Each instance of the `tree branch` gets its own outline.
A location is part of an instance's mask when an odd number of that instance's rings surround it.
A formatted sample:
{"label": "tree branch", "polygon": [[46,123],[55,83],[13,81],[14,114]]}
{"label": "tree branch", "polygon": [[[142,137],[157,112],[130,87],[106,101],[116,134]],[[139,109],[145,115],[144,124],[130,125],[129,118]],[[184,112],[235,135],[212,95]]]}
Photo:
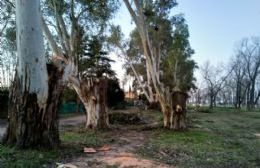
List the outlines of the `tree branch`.
{"label": "tree branch", "polygon": [[44,18],[42,16],[41,18],[41,24],[42,22],[41,26],[46,38],[48,41],[54,54],[54,55],[58,55],[59,56],[63,55],[61,51],[58,46],[54,40],[48,27],[45,22]]}

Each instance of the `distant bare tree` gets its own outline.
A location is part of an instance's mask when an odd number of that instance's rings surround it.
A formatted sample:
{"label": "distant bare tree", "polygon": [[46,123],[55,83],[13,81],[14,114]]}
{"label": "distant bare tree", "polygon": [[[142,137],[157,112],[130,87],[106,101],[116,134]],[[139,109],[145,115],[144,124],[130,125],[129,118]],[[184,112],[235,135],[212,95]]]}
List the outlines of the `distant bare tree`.
{"label": "distant bare tree", "polygon": [[237,109],[240,109],[244,100],[245,100],[246,92],[249,85],[247,84],[249,83],[247,79],[246,72],[246,68],[244,60],[241,54],[237,53],[235,57],[231,60],[231,66],[233,66],[233,71],[231,75],[232,80],[233,80],[235,91],[235,100],[234,104]]}
{"label": "distant bare tree", "polygon": [[239,47],[238,52],[241,56],[243,60],[243,63],[245,67],[246,75],[248,79],[247,88],[247,106],[248,110],[250,110],[254,109],[255,106],[259,99],[260,95],[260,90],[256,91],[256,83],[258,76],[259,78],[260,66],[260,38],[258,37],[253,37],[250,39],[246,38],[242,40]]}
{"label": "distant bare tree", "polygon": [[225,72],[223,67],[211,65],[209,61],[207,61],[201,68],[201,73],[203,78],[206,83],[208,91],[209,100],[210,104],[210,108],[213,108],[213,106],[216,106],[216,100],[217,96],[221,90],[224,86],[224,83],[230,74],[230,70],[228,73]]}

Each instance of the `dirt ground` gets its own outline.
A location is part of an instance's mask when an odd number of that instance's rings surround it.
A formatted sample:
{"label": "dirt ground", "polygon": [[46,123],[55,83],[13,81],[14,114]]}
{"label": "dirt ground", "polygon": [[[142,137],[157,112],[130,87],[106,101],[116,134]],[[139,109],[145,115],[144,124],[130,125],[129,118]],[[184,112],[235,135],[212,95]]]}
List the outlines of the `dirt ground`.
{"label": "dirt ground", "polygon": [[[116,167],[123,168],[170,168],[171,166],[160,163],[152,160],[142,158],[135,154],[135,150],[142,146],[147,138],[149,138],[144,131],[130,130],[125,127],[122,129],[118,129],[113,130],[109,133],[111,137],[118,140],[114,143],[109,145],[109,150],[105,151],[99,151],[93,154],[86,154],[79,157],[74,158],[69,162],[65,164],[69,166],[73,165],[79,168],[87,168],[85,167],[98,168]],[[85,116],[79,116],[66,119],[62,119],[60,122],[61,127],[69,125],[73,125],[74,126],[78,125],[83,124],[85,120]]]}
{"label": "dirt ground", "polygon": [[[134,153],[139,147],[143,145],[145,141],[148,137],[145,131],[129,130],[126,126],[122,129],[112,129],[109,133],[109,137],[113,138],[118,140],[108,146],[110,150],[104,151],[99,151],[93,154],[82,154],[81,156],[73,158],[66,163],[62,163],[61,167],[66,168],[85,168],[89,167],[94,168],[106,168],[110,167],[129,168],[170,168],[170,166],[151,160],[142,158]],[[60,119],[60,127],[61,131],[66,131],[66,127],[67,128],[79,125],[84,125],[85,121],[85,115],[77,116],[66,118]],[[7,120],[0,120],[0,137],[1,139],[6,129],[7,124]]]}
{"label": "dirt ground", "polygon": [[77,158],[75,158],[69,163],[76,166],[80,168],[88,167],[97,168],[105,168],[110,166],[112,167],[127,168],[131,167],[132,168],[169,168],[170,166],[165,165],[161,163],[146,159],[141,158],[135,154],[134,153],[135,150],[143,144],[146,137],[146,135],[142,133],[140,133],[136,131],[116,131],[118,132],[114,135],[120,140],[121,143],[115,143],[109,146],[110,149],[107,151],[98,152],[94,154],[86,154],[85,156],[81,156]]}

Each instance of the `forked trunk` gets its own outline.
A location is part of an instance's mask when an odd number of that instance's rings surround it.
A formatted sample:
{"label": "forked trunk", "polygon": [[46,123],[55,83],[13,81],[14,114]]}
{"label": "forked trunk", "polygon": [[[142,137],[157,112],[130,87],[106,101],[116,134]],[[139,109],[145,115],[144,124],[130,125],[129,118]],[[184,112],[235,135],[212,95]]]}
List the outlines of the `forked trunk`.
{"label": "forked trunk", "polygon": [[86,128],[92,129],[96,129],[96,128],[100,129],[104,129],[109,127],[108,117],[107,110],[107,105],[106,107],[107,99],[107,84],[106,80],[102,79],[93,79],[95,80],[91,80],[92,82],[89,81],[87,84],[88,89],[89,87],[89,91],[87,94],[86,104],[85,102],[84,105],[86,109],[87,116],[86,117]]}
{"label": "forked trunk", "polygon": [[[134,7],[132,7],[132,2],[131,4],[129,0],[123,0],[132,18],[136,25],[139,34],[141,38],[143,49],[144,55],[146,59],[146,66],[147,72],[150,77],[154,88],[163,113],[164,121],[164,127],[167,128],[177,128],[172,121],[174,121],[175,123],[175,112],[173,112],[173,107],[172,105],[170,96],[167,95],[167,92],[165,93],[166,88],[163,85],[160,80],[160,71],[159,67],[161,59],[160,54],[160,52],[158,53],[153,50],[155,48],[155,44],[150,40],[149,33],[146,23],[146,19],[143,13],[142,3],[138,3],[138,1],[137,0],[133,1]],[[171,113],[174,118],[174,119],[171,119]]]}
{"label": "forked trunk", "polygon": [[10,95],[9,108],[9,123],[8,128],[6,134],[4,138],[4,142],[11,145],[15,145],[19,148],[35,148],[39,147],[56,148],[59,146],[60,140],[59,142],[58,119],[58,107],[61,94],[60,84],[60,80],[62,73],[57,71],[56,67],[52,65],[48,65],[48,72],[49,76],[48,85],[49,85],[47,102],[45,107],[39,106],[38,101],[38,96],[34,93],[30,93],[27,91],[21,94],[20,89],[21,85],[19,81],[18,75],[16,75],[13,84],[12,90]]}
{"label": "forked trunk", "polygon": [[89,129],[102,129],[109,128],[109,123],[107,111],[107,83],[106,79],[96,79],[90,78],[81,81],[78,88],[76,85],[73,85],[83,104],[85,108],[86,112],[86,128]]}

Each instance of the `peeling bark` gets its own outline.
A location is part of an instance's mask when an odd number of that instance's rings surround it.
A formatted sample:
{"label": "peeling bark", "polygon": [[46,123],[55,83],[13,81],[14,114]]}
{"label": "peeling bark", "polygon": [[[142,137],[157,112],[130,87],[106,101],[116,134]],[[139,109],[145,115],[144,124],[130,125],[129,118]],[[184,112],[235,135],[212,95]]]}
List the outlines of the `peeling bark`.
{"label": "peeling bark", "polygon": [[134,1],[134,7],[133,9],[131,2],[130,4],[129,0],[124,0],[124,2],[133,20],[136,25],[139,34],[141,38],[144,54],[144,55],[146,59],[146,67],[150,75],[152,83],[156,93],[158,101],[159,101],[164,118],[164,127],[166,128],[170,128],[171,122],[170,117],[173,110],[171,105],[171,101],[167,101],[172,98],[167,98],[167,93],[165,92],[166,88],[164,86],[161,82],[159,76],[159,69],[156,68],[160,66],[156,66],[160,63],[160,55],[153,50],[154,46],[149,36],[148,30],[145,22],[145,18],[143,14],[142,8],[140,4],[137,0]]}
{"label": "peeling bark", "polygon": [[40,107],[37,101],[37,94],[26,91],[22,93],[20,91],[21,84],[18,76],[16,74],[10,95],[9,108],[9,123],[7,131],[4,140],[4,142],[10,145],[14,145],[18,148],[35,148],[39,147],[56,148],[59,146],[60,140],[59,142],[58,119],[58,107],[61,94],[60,84],[60,80],[62,72],[57,71],[56,67],[52,65],[48,65],[48,70],[49,78],[48,83],[49,85],[48,96],[45,108]]}
{"label": "peeling bark", "polygon": [[173,112],[171,117],[172,123],[171,128],[175,130],[180,130],[185,129],[187,128],[186,123],[186,103],[188,96],[186,93],[178,91],[176,91],[172,93],[172,106]]}
{"label": "peeling bark", "polygon": [[86,112],[86,128],[89,129],[104,129],[109,128],[109,123],[107,111],[107,83],[106,79],[97,79],[93,78],[85,79],[80,82],[75,82],[78,81],[74,78],[73,80],[71,77],[72,82],[74,79],[73,85],[73,86],[77,93],[85,108]]}
{"label": "peeling bark", "polygon": [[[78,70],[78,65],[77,61],[76,50],[78,43],[79,34],[78,30],[78,18],[80,14],[75,18],[74,0],[70,0],[70,16],[71,26],[70,28],[66,27],[64,18],[63,18],[62,14],[57,11],[58,7],[56,3],[53,4],[56,24],[57,32],[62,48],[63,49],[59,48],[51,33],[43,18],[42,21],[42,28],[54,54],[52,60],[59,68],[64,70],[63,79],[64,84],[70,82],[75,90],[84,106],[87,111],[87,127],[100,128],[105,128],[109,126],[106,111],[106,93],[103,89],[103,79],[100,85],[96,80],[90,79],[83,80],[79,77]],[[104,87],[106,87],[106,83],[104,83]],[[92,83],[96,84],[92,86]],[[93,80],[93,82],[89,82]]]}
{"label": "peeling bark", "polygon": [[107,111],[106,103],[107,101],[106,88],[107,83],[105,80],[95,79],[89,79],[87,83],[86,81],[86,86],[88,91],[84,93],[86,93],[86,103],[84,102],[85,107],[86,109],[87,117],[86,128],[93,129],[98,128],[102,129],[107,128],[109,128],[108,118]]}
{"label": "peeling bark", "polygon": [[18,65],[10,95],[8,112],[9,116],[9,125],[4,140],[6,144],[14,145],[18,148],[35,148],[40,147],[55,148],[59,145],[58,120],[57,112],[60,93],[59,87],[60,75],[63,72],[59,72],[55,66],[49,65],[47,70],[46,61],[44,53],[44,46],[40,20],[41,16],[40,7],[40,0],[32,0],[24,1],[16,0],[17,42]]}

